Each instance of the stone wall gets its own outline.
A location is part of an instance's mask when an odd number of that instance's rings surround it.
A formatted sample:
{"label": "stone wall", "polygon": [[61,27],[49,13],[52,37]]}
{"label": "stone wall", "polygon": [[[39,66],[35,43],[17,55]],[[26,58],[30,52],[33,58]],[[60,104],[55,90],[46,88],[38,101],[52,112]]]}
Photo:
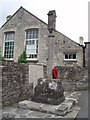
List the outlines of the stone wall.
{"label": "stone wall", "polygon": [[[3,62],[2,65],[3,66],[2,69],[2,103],[3,107],[5,106],[12,105],[12,104],[26,99],[30,99],[32,97],[33,93],[33,84],[31,83],[29,83],[29,63],[25,64],[20,64],[12,62]],[[58,71],[58,78],[62,83],[65,91],[70,90],[83,90],[87,89],[88,85],[88,72],[87,68],[84,68],[79,66],[73,67],[63,66],[59,66],[57,67]],[[46,71],[46,70],[47,69],[43,70]]]}
{"label": "stone wall", "polygon": [[78,67],[73,67],[59,66],[58,68],[57,66],[58,73],[58,77],[61,81],[63,85],[65,91],[66,90],[84,90],[88,88],[88,69],[86,68],[81,67],[77,66]]}
{"label": "stone wall", "polygon": [[3,65],[2,72],[2,103],[3,107],[6,106],[10,105],[14,103],[18,102],[22,100],[28,99],[32,96],[33,92],[33,84],[29,84],[29,68],[27,64],[21,64],[10,62],[3,62],[2,65]]}

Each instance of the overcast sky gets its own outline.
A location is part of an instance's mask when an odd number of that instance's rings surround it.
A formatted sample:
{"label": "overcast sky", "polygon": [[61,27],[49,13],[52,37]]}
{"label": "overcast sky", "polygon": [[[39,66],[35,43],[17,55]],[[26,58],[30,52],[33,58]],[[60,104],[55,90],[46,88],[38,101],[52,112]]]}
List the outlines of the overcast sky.
{"label": "overcast sky", "polygon": [[47,14],[49,11],[50,10],[56,10],[56,16],[57,14],[56,23],[56,28],[57,30],[73,40],[77,42],[79,42],[79,37],[82,36],[83,36],[84,40],[84,42],[88,41],[88,3],[90,0],[0,0],[0,28],[3,25],[6,20],[6,17],[15,13],[21,6],[23,7],[30,12],[41,19],[42,20],[47,23],[48,22],[48,18]]}

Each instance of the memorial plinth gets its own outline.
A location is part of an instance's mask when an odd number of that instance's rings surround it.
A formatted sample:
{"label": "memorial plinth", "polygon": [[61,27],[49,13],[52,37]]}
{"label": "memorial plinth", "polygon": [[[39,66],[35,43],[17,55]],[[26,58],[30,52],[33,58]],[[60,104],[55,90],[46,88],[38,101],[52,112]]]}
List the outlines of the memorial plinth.
{"label": "memorial plinth", "polygon": [[35,88],[34,90],[34,94],[32,98],[32,102],[33,101],[41,103],[45,103],[48,104],[57,105],[64,101],[65,99],[64,94],[64,90],[62,84],[59,79],[45,80],[47,79],[40,79],[39,78],[38,83]]}

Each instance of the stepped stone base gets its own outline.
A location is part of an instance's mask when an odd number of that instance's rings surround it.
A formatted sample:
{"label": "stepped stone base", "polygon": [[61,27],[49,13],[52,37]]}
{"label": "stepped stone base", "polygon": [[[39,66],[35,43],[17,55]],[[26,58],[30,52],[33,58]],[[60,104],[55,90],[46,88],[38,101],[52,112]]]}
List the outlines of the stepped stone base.
{"label": "stepped stone base", "polygon": [[32,98],[32,102],[33,101],[41,103],[45,103],[48,104],[57,105],[64,101],[65,99],[64,95],[64,91],[61,81],[57,79],[48,80],[44,79],[40,79],[39,78],[38,83],[35,88],[34,90],[34,94]]}

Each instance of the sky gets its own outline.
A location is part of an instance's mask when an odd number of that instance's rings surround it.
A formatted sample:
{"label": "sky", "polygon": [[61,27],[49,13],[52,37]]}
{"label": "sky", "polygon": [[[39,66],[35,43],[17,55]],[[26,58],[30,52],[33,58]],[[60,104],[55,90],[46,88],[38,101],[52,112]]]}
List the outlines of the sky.
{"label": "sky", "polygon": [[56,23],[56,29],[63,34],[73,40],[79,43],[79,37],[83,36],[82,37],[84,38],[84,42],[87,42],[88,40],[88,4],[89,0],[0,0],[0,27],[4,24],[8,15],[13,15],[21,6],[23,7],[30,12],[45,22],[48,23],[48,17],[47,15],[50,10],[56,10],[56,16],[57,14]]}

